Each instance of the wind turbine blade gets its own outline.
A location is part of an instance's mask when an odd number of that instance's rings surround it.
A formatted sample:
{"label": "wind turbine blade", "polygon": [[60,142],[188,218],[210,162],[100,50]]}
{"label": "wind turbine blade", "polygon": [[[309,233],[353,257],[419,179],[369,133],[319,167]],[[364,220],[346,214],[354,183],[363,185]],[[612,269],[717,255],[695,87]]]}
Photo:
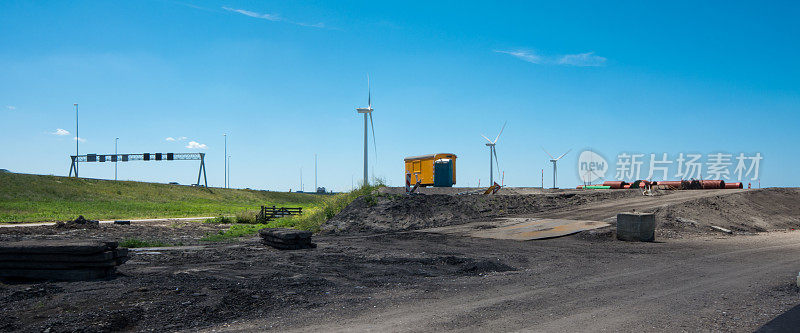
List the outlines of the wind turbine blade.
{"label": "wind turbine blade", "polygon": [[496,143],[503,131],[507,123],[507,121],[506,121],[501,129],[501,130],[495,139],[492,143]]}
{"label": "wind turbine blade", "polygon": [[484,135],[480,135],[490,143],[492,143],[492,141],[485,136]]}
{"label": "wind turbine blade", "polygon": [[542,147],[541,147],[543,151],[551,157],[551,159],[555,159],[553,156]]}
{"label": "wind turbine blade", "polygon": [[569,150],[560,156],[555,160],[557,160],[561,159],[563,157],[571,151],[571,149]]}
{"label": "wind turbine blade", "polygon": [[368,106],[371,110],[371,89],[369,76],[367,73],[368,85]]}
{"label": "wind turbine blade", "polygon": [[370,123],[372,130],[373,137],[373,141],[375,153],[376,161],[377,159],[377,147],[375,139],[374,123],[373,122],[372,114],[370,111],[369,115]]}

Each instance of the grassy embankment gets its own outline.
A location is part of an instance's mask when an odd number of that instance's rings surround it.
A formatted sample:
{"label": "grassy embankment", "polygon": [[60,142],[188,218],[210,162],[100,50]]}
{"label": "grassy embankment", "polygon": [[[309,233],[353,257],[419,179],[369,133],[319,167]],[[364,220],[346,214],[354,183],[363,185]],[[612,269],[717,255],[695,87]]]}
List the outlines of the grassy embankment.
{"label": "grassy embankment", "polygon": [[89,219],[126,219],[213,216],[240,214],[244,211],[257,211],[260,205],[271,205],[293,207],[303,207],[304,211],[312,212],[325,200],[320,196],[305,194],[232,189],[210,188],[126,181],[117,181],[10,173],[0,173],[0,223],[17,222],[59,221],[75,219],[80,214]]}
{"label": "grassy embankment", "polygon": [[[240,223],[232,225],[229,229],[205,236],[202,240],[207,241],[217,241],[232,240],[237,238],[254,234],[259,230],[265,228],[273,228],[278,227],[293,228],[317,232],[322,224],[337,214],[354,200],[361,196],[367,196],[372,199],[375,195],[374,191],[384,185],[380,184],[373,186],[364,186],[351,192],[338,194],[325,198],[319,205],[308,208],[304,208],[304,214],[302,215],[281,218],[265,224],[257,223]],[[250,217],[240,215],[231,220],[234,222],[247,222],[251,221]],[[227,222],[222,217],[206,221],[211,223]]]}

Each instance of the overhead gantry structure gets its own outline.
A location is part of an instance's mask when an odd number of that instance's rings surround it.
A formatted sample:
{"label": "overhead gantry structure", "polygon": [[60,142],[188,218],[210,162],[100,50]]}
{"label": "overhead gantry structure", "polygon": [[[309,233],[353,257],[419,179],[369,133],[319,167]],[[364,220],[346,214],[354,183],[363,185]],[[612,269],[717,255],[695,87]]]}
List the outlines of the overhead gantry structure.
{"label": "overhead gantry structure", "polygon": [[78,177],[78,172],[77,165],[79,162],[88,163],[97,163],[110,162],[114,163],[136,161],[165,161],[188,160],[199,160],[200,164],[196,186],[200,186],[201,175],[205,187],[207,187],[207,183],[206,170],[204,161],[205,153],[140,153],[136,154],[97,154],[75,155],[70,155],[71,163],[69,173],[70,178],[73,174],[73,169],[75,177]]}

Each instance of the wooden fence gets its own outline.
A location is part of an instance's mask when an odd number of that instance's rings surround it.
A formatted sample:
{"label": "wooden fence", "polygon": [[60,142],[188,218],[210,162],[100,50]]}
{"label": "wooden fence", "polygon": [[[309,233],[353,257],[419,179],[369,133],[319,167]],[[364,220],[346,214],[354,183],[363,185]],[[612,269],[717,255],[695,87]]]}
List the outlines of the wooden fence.
{"label": "wooden fence", "polygon": [[261,206],[261,209],[259,213],[256,218],[258,222],[262,223],[270,221],[280,217],[296,215],[302,215],[302,207],[291,207]]}

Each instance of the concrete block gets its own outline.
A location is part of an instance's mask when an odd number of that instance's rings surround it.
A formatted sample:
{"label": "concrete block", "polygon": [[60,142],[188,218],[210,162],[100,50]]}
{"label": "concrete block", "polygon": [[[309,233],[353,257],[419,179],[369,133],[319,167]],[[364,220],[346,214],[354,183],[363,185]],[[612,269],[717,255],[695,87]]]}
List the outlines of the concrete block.
{"label": "concrete block", "polygon": [[617,239],[627,241],[636,241],[651,242],[655,240],[655,215],[652,213],[642,213],[630,212],[628,213],[619,213],[617,216]]}

